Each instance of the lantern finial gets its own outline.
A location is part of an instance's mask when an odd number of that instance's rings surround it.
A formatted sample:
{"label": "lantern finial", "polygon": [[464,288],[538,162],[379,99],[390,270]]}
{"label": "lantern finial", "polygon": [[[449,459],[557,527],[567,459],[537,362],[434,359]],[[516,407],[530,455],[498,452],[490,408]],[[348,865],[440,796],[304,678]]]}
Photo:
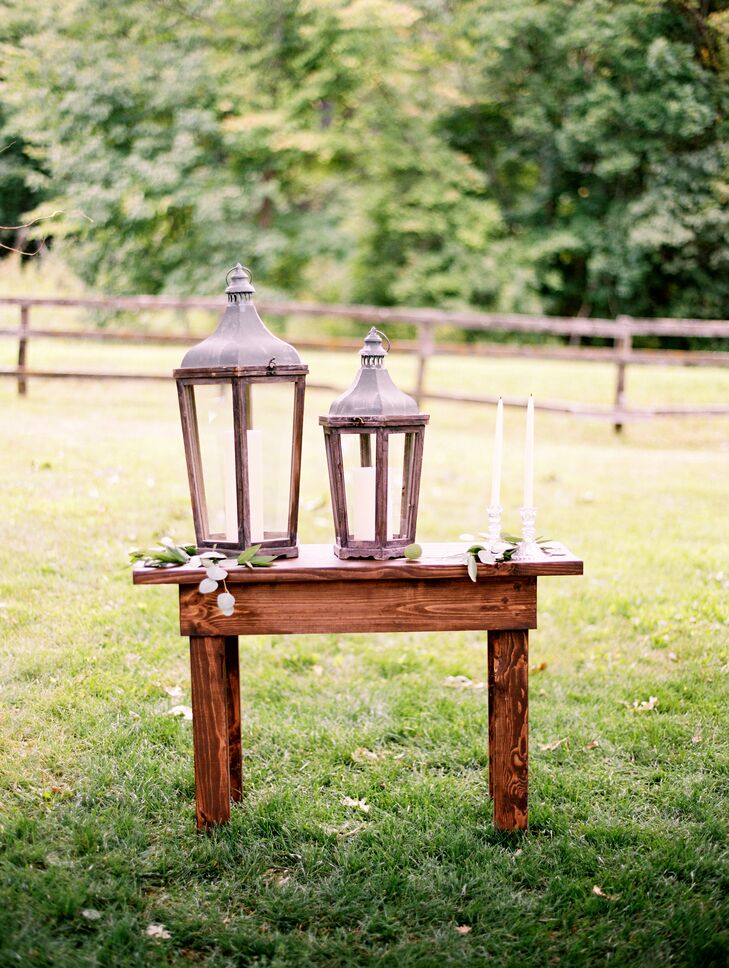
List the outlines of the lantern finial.
{"label": "lantern finial", "polygon": [[228,296],[228,302],[243,301],[250,301],[251,295],[255,290],[252,284],[252,274],[250,270],[242,265],[238,262],[226,275],[226,283],[232,275],[231,281],[225,291]]}
{"label": "lantern finial", "polygon": [[[381,367],[385,357],[390,348],[390,342],[386,335],[378,330],[373,326],[365,338],[363,347],[360,352],[361,364],[364,367]],[[387,350],[383,346],[383,336],[387,343]]]}

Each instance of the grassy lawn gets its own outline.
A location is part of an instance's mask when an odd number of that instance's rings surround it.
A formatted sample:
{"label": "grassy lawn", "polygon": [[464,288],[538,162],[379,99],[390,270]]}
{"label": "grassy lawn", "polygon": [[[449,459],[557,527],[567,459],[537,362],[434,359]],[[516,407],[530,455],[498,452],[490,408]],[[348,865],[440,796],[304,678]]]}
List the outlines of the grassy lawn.
{"label": "grassy lawn", "polygon": [[[193,535],[173,386],[33,381],[25,401],[5,379],[0,382],[0,538],[5,549],[0,589],[0,965],[65,966],[116,965],[483,965],[725,965],[729,952],[729,689],[729,564],[726,547],[729,464],[729,422],[726,418],[661,420],[630,425],[618,439],[604,423],[538,414],[536,497],[540,531],[562,541],[585,559],[585,576],[540,582],[540,629],[531,635],[531,827],[525,836],[495,833],[486,792],[485,636],[474,633],[250,638],[240,642],[246,793],[227,828],[205,836],[194,833],[191,723],[167,713],[176,704],[190,705],[186,644],[178,635],[175,594],[167,588],[132,588],[125,550],[167,533],[186,541]],[[485,526],[493,409],[440,404],[429,409],[419,538],[446,540]],[[613,373],[600,365],[437,359],[431,385],[609,402]],[[317,420],[332,394],[311,391],[308,396],[300,540],[332,540],[323,447]],[[631,402],[729,400],[729,372],[634,369],[627,376]],[[32,345],[30,365],[168,369],[181,353],[47,343]],[[505,527],[517,527],[523,414],[508,412],[506,430]],[[356,361],[340,354],[311,356],[312,378],[346,385]],[[412,360],[392,362],[403,385],[410,383]],[[0,364],[12,361],[13,345],[0,342]],[[169,937],[149,937],[149,925],[163,925]],[[452,676],[467,676],[472,686],[453,689]]]}

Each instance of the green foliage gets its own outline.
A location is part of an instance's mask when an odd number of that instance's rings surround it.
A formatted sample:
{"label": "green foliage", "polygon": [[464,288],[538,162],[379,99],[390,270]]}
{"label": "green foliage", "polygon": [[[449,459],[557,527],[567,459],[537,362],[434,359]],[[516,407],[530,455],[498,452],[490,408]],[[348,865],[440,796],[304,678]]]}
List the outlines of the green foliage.
{"label": "green foliage", "polygon": [[466,72],[471,80],[471,98],[442,117],[447,138],[489,174],[489,188],[499,200],[509,231],[509,257],[532,268],[535,284],[548,312],[613,316],[617,314],[724,316],[729,308],[725,278],[729,251],[725,245],[729,226],[726,141],[729,98],[727,63],[719,51],[721,32],[697,5],[641,0],[617,4],[596,0],[575,4],[565,0],[513,4],[498,1],[467,6],[455,28],[469,37]]}
{"label": "green foliage", "polygon": [[[304,296],[419,305],[472,305],[505,310],[612,316],[622,313],[719,317],[729,316],[729,160],[726,149],[729,96],[729,18],[719,5],[688,0],[523,0],[471,0],[455,5],[387,0],[306,0],[149,3],[144,0],[51,0],[31,19],[14,0],[0,112],[10,112],[6,128],[20,137],[14,176],[44,192],[47,206],[65,211],[55,235],[85,280],[107,291],[219,291],[221,269],[241,254],[271,286]],[[0,167],[0,205],[9,206]],[[34,199],[18,193],[18,202],[30,209]]]}
{"label": "green foliage", "polygon": [[0,257],[11,249],[33,252],[36,245],[25,246],[28,233],[23,224],[23,216],[41,199],[40,183],[42,179],[38,163],[19,132],[20,124],[16,125],[2,97],[2,90],[9,79],[6,53],[19,43],[30,27],[30,17],[27,13],[0,17],[0,245]]}

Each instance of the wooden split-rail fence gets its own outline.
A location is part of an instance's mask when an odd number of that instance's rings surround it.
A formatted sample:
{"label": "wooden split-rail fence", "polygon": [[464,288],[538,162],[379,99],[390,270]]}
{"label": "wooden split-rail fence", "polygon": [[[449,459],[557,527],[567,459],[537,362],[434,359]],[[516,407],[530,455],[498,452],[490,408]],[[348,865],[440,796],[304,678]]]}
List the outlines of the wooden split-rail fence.
{"label": "wooden split-rail fence", "polygon": [[[536,400],[535,405],[542,410],[610,420],[618,432],[626,422],[660,416],[712,415],[729,414],[729,402],[695,405],[684,404],[631,407],[626,402],[626,367],[636,365],[723,367],[729,365],[729,351],[642,349],[634,347],[634,337],[648,336],[729,339],[729,320],[652,319],[623,316],[612,319],[567,318],[396,307],[349,306],[280,301],[259,301],[256,306],[268,317],[342,318],[376,325],[409,324],[415,328],[416,339],[398,342],[398,349],[417,354],[416,382],[412,392],[420,404],[425,399],[482,404],[496,404],[497,396],[429,391],[426,385],[427,361],[435,354],[607,362],[615,366],[615,386],[612,404],[600,406],[563,400]],[[19,326],[0,326],[0,336],[17,338],[17,367],[0,367],[0,375],[17,379],[18,394],[25,396],[30,378],[153,380],[171,379],[171,375],[107,371],[70,371],[35,369],[28,364],[31,339],[53,339],[107,341],[128,344],[191,345],[200,337],[105,329],[66,329],[31,327],[32,307],[76,307],[88,310],[127,311],[174,310],[180,313],[198,309],[219,313],[224,306],[219,298],[174,298],[162,296],[114,297],[0,297],[0,305],[19,309]],[[461,342],[438,340],[437,331],[444,328],[483,333],[536,334],[569,338],[569,344],[498,342],[489,341]],[[332,351],[359,349],[362,341],[336,337],[296,338],[297,348]],[[611,345],[578,346],[581,337],[601,338]],[[526,406],[524,398],[504,397],[505,406]],[[317,388],[341,390],[319,384]]]}

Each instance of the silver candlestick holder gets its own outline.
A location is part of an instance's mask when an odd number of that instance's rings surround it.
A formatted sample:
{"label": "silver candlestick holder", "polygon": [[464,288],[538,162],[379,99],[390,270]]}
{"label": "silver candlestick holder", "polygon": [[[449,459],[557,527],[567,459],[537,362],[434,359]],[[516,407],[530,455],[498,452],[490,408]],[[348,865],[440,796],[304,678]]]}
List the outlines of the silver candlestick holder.
{"label": "silver candlestick holder", "polygon": [[522,527],[522,539],[518,544],[517,548],[511,560],[518,561],[526,561],[547,558],[546,554],[536,542],[536,507],[521,507],[520,512]]}
{"label": "silver candlestick holder", "polygon": [[493,554],[499,552],[503,543],[501,539],[501,517],[503,509],[500,505],[492,505],[487,508],[488,520],[487,543],[488,550]]}

